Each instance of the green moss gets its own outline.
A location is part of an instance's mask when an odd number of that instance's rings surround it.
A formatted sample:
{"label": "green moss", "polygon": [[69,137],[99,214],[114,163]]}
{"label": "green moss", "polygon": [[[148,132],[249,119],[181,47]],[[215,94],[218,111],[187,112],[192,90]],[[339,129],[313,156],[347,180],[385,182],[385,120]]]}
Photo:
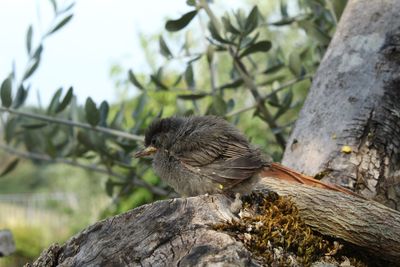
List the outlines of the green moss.
{"label": "green moss", "polygon": [[215,229],[227,232],[243,243],[254,255],[262,264],[269,265],[276,261],[281,266],[292,266],[298,264],[305,266],[309,266],[314,262],[322,259],[326,260],[332,258],[343,246],[337,242],[334,242],[327,239],[314,232],[310,227],[306,225],[299,215],[298,209],[290,199],[273,194],[266,195],[253,193],[243,199],[245,204],[239,220],[233,221],[229,223],[216,225]]}
{"label": "green moss", "polygon": [[318,173],[314,176],[315,179],[320,180],[326,176],[332,171],[330,170],[325,170],[323,171],[322,171]]}

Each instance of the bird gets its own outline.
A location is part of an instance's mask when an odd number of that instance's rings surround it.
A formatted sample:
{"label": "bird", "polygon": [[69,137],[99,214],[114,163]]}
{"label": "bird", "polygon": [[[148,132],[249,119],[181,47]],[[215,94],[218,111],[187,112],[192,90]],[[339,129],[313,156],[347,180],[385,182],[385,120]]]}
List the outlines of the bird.
{"label": "bird", "polygon": [[234,194],[249,194],[262,177],[270,176],[288,181],[309,185],[342,192],[349,194],[354,194],[350,190],[334,185],[324,183],[311,177],[304,175],[278,163],[274,163],[257,148],[251,144],[246,136],[233,125],[221,117],[208,115],[209,116],[192,116],[184,117],[176,116],[154,120],[147,129],[145,133],[144,148],[136,152],[134,156],[138,158],[152,156],[152,166],[158,176],[182,196],[192,196],[221,193]]}

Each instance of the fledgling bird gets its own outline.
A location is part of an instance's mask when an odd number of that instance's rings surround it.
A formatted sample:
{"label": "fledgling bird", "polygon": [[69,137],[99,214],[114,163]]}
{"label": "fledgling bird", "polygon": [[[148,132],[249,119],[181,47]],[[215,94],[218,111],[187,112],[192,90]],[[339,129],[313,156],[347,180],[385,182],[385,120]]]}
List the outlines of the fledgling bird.
{"label": "fledgling bird", "polygon": [[346,189],[326,184],[307,176],[303,175],[281,165],[271,162],[265,158],[259,149],[252,146],[244,135],[235,127],[220,117],[212,116],[193,116],[189,117],[173,117],[162,119],[156,119],[148,128],[145,135],[145,148],[135,154],[135,158],[153,155],[153,167],[156,173],[179,194],[183,196],[194,196],[203,194],[226,193],[234,193],[246,194],[251,192],[260,177],[271,176],[282,179],[348,193]]}

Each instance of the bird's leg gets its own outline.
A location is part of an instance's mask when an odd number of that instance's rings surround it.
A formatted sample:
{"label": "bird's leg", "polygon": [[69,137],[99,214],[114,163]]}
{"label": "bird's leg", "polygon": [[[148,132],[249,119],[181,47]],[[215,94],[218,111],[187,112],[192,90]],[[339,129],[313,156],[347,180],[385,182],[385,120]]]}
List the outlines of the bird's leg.
{"label": "bird's leg", "polygon": [[241,195],[240,193],[236,193],[234,199],[230,205],[230,211],[234,214],[236,215],[239,214],[240,210],[242,209],[243,203],[242,198],[241,200]]}

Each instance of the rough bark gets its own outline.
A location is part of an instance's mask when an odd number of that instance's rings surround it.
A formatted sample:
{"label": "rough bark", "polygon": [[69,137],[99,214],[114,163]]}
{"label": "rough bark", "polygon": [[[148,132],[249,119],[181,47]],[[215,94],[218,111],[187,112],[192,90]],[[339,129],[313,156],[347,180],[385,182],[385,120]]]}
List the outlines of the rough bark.
{"label": "rough bark", "polygon": [[[236,241],[227,234],[217,232],[212,229],[211,225],[233,218],[229,210],[226,197],[219,196],[203,196],[192,198],[180,198],[157,202],[142,206],[126,213],[116,216],[94,224],[71,239],[62,247],[54,246],[44,253],[33,266],[203,266],[203,263],[210,266],[217,263],[230,264],[234,266],[259,266],[251,260],[251,254],[247,251],[242,243]],[[57,258],[48,265],[49,259]]]}
{"label": "rough bark", "polygon": [[[216,231],[212,226],[235,218],[230,209],[230,202],[224,195],[213,195],[169,200],[156,202],[94,224],[71,239],[61,247],[54,246],[44,253],[34,266],[213,266],[219,264],[226,266],[259,266],[244,245],[225,233]],[[376,257],[397,263],[400,258],[400,213],[373,201],[322,189],[292,184],[271,178],[267,178],[262,181],[260,188],[266,188],[282,195],[291,196],[305,221],[320,233],[336,237],[364,248]]]}
{"label": "rough bark", "polygon": [[[349,0],[333,38],[316,75],[311,89],[289,141],[282,164],[312,176],[319,174],[325,175],[324,180],[351,188],[370,198],[373,198],[392,208],[400,209],[400,1],[396,0],[378,1],[380,0],[367,1]],[[348,155],[340,150],[345,145],[350,146],[352,150]]]}

